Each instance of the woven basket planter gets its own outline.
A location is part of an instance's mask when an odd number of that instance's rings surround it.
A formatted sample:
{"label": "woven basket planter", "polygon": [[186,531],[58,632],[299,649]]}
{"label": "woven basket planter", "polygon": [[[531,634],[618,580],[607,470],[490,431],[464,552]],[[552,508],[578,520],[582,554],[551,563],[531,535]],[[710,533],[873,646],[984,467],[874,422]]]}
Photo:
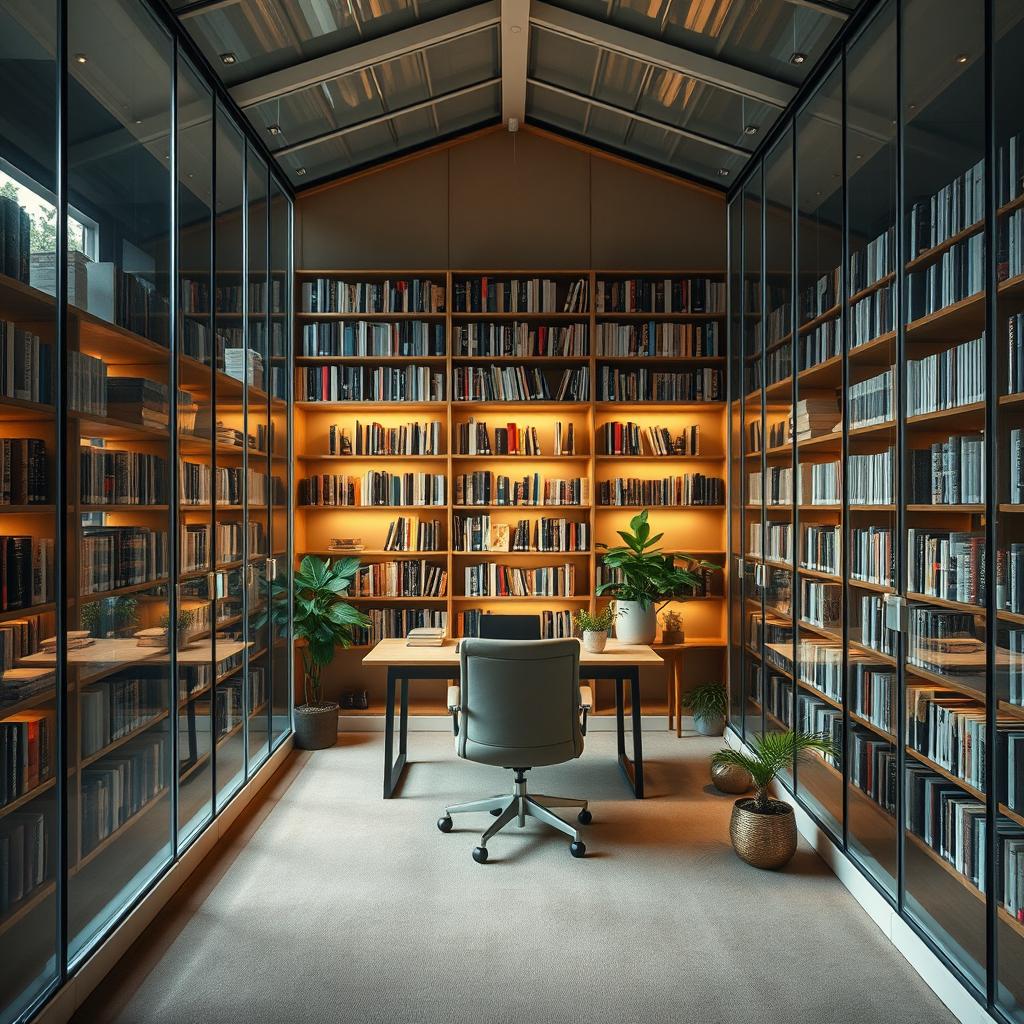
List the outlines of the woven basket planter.
{"label": "woven basket planter", "polygon": [[752,866],[767,870],[775,870],[785,866],[792,858],[797,848],[797,830],[792,806],[779,802],[772,802],[772,813],[760,813],[751,809],[753,801],[747,797],[734,803],[730,825],[730,836],[734,850],[740,858]]}
{"label": "woven basket planter", "polygon": [[720,765],[712,764],[710,773],[712,783],[720,792],[732,794],[743,794],[749,792],[753,785],[752,778],[747,770],[737,765]]}
{"label": "woven basket planter", "polygon": [[334,746],[337,742],[339,705],[335,702],[322,705],[301,705],[294,708],[295,743],[298,748],[306,750],[318,750]]}

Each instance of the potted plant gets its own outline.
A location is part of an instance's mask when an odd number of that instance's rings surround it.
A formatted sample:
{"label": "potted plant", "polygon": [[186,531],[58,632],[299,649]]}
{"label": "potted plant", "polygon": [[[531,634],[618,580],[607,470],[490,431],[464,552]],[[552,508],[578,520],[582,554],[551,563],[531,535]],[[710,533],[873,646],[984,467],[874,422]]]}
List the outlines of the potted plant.
{"label": "potted plant", "polygon": [[662,614],[662,642],[668,644],[680,644],[684,642],[685,638],[682,622],[682,616],[680,612],[669,609]]}
{"label": "potted plant", "polygon": [[739,857],[753,866],[764,869],[779,869],[789,862],[796,850],[797,836],[794,812],[790,804],[770,798],[769,789],[779,772],[793,766],[796,761],[808,758],[814,753],[836,757],[836,749],[828,735],[788,731],[767,733],[758,741],[750,741],[750,755],[727,747],[714,755],[711,766],[730,766],[745,769],[752,779],[755,790],[753,798],[741,798],[734,803],[730,826],[730,836],[733,847]]}
{"label": "potted plant", "polygon": [[616,547],[597,544],[606,550],[603,559],[604,565],[611,570],[615,578],[599,585],[597,595],[612,593],[616,600],[616,636],[628,645],[652,643],[656,639],[658,604],[688,596],[688,592],[703,581],[691,568],[717,568],[711,564],[683,554],[665,554],[655,547],[664,534],[652,536],[646,508],[631,519],[628,531],[617,531],[626,544]]}
{"label": "potted plant", "polygon": [[696,730],[703,735],[712,736],[721,736],[724,730],[727,705],[727,696],[724,686],[719,682],[709,682],[700,685],[682,697],[683,706],[691,709]]}
{"label": "potted plant", "polygon": [[[293,636],[302,646],[304,704],[295,707],[295,734],[297,746],[303,749],[321,749],[334,745],[337,739],[338,703],[322,699],[322,669],[333,661],[336,647],[351,647],[353,640],[353,629],[369,625],[368,617],[341,599],[351,584],[359,567],[359,559],[352,557],[330,562],[315,556],[305,556],[294,576]],[[287,581],[276,581],[270,613],[275,626],[286,629],[289,611]]]}
{"label": "potted plant", "polygon": [[581,631],[583,648],[591,653],[601,653],[606,647],[609,632],[614,620],[614,614],[613,609],[609,606],[593,615],[583,609],[576,613],[575,620],[576,627]]}

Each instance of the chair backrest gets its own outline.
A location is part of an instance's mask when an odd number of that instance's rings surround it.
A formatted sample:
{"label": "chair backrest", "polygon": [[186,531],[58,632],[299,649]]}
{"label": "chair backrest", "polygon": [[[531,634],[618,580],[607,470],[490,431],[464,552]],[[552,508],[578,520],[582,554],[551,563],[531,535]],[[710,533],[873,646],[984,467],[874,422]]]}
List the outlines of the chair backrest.
{"label": "chair backrest", "polygon": [[540,640],[541,636],[539,615],[525,615],[493,614],[483,614],[479,621],[479,637],[487,639],[510,640]]}
{"label": "chair backrest", "polygon": [[579,716],[579,671],[580,643],[575,639],[522,641],[464,638],[460,644],[461,680],[461,711],[457,751],[459,756],[482,763],[512,768],[531,767],[561,763],[581,755],[584,743]]}

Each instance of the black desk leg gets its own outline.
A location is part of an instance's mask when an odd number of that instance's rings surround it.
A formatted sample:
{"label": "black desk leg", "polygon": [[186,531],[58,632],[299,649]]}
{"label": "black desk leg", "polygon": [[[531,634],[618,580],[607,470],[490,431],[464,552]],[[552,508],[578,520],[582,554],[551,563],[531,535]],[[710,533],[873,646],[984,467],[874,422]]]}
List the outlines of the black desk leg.
{"label": "black desk leg", "polygon": [[[640,698],[639,673],[638,668],[624,668],[621,675],[616,676],[615,682],[616,694],[616,718],[618,753],[619,764],[637,799],[644,798],[643,754],[642,749],[642,720]],[[633,737],[633,760],[627,758],[625,742],[624,685],[627,679],[630,685],[631,718]]]}
{"label": "black desk leg", "polygon": [[[390,799],[406,767],[408,724],[408,679],[399,676],[399,669],[389,667],[387,679],[387,697],[385,713],[385,737],[383,799]],[[399,726],[399,757],[394,761],[394,727],[396,684],[401,681],[401,706]]]}

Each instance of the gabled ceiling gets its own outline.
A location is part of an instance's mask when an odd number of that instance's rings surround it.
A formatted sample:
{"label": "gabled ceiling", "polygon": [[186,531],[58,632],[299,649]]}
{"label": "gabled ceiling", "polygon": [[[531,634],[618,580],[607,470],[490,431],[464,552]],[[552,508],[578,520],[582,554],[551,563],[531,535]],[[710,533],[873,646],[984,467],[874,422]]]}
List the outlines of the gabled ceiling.
{"label": "gabled ceiling", "polygon": [[861,0],[532,0],[273,0],[171,0],[174,10],[296,187],[344,174],[440,139],[498,122],[533,123],[724,188],[737,178],[756,147],[814,68]]}

